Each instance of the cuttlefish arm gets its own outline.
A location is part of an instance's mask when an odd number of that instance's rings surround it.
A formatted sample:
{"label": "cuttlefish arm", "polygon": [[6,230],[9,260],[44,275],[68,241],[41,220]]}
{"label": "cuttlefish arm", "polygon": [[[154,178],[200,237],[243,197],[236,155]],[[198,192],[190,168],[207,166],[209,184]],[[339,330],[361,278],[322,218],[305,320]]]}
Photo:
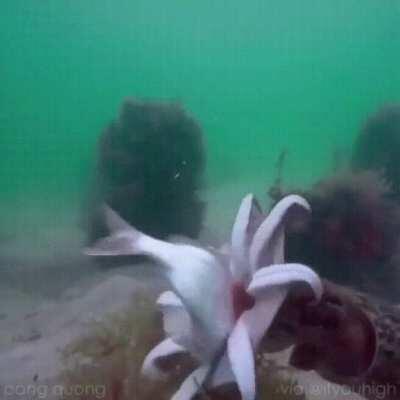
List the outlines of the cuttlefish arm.
{"label": "cuttlefish arm", "polygon": [[249,250],[249,259],[253,273],[259,268],[274,264],[280,264],[284,262],[284,249],[285,231],[287,226],[307,216],[310,212],[310,206],[305,199],[297,195],[288,195],[275,205],[261,224],[256,231],[252,239]]}
{"label": "cuttlefish arm", "polygon": [[254,306],[240,316],[227,342],[227,351],[233,373],[243,399],[252,399],[255,395],[255,375],[253,351],[250,349],[256,349],[290,290],[291,285],[297,282],[309,285],[314,296],[313,300],[317,303],[322,295],[322,287],[319,277],[310,269],[304,265],[285,264],[283,248],[286,224],[298,216],[292,211],[300,209],[302,213],[309,211],[309,207],[305,200],[298,196],[289,196],[277,204],[267,216],[262,215],[260,208],[252,195],[248,195],[242,200],[232,231],[232,272],[235,278],[248,283],[247,292],[254,300]]}
{"label": "cuttlefish arm", "polygon": [[260,206],[254,195],[250,194],[244,197],[240,205],[232,228],[231,237],[230,256],[231,254],[231,269],[234,279],[239,280],[249,279],[251,272],[249,260],[249,249],[255,233],[265,218],[263,214]]}

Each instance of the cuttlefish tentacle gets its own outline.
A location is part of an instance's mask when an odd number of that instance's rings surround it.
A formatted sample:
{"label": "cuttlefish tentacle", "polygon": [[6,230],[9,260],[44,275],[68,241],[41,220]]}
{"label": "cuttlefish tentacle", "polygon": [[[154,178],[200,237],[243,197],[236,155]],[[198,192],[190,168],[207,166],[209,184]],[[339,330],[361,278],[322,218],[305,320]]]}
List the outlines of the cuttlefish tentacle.
{"label": "cuttlefish tentacle", "polygon": [[261,208],[257,201],[251,193],[250,195],[245,196],[241,203],[232,229],[231,238],[231,271],[234,279],[239,280],[246,279],[250,269],[249,266],[249,248],[252,240],[257,229],[265,217],[262,213]]}
{"label": "cuttlefish tentacle", "polygon": [[[188,344],[197,333],[194,326],[191,318],[180,298],[171,291],[166,291],[161,294],[157,301],[158,306],[163,315],[163,327],[166,334],[178,344],[186,348]],[[203,339],[200,335],[197,340],[200,344]]]}
{"label": "cuttlefish tentacle", "polygon": [[[211,367],[210,365],[203,365],[192,372],[183,382],[178,390],[170,400],[187,400],[193,398],[196,394],[201,393],[205,390],[203,385],[209,374]],[[217,387],[225,384],[232,383],[232,372],[228,362],[227,357],[223,357],[219,368],[212,374],[211,381],[211,388]],[[206,398],[208,397],[207,391],[204,393]]]}
{"label": "cuttlefish tentacle", "polygon": [[298,195],[289,195],[277,203],[259,227],[255,234],[251,244],[249,252],[250,262],[253,271],[262,266],[267,266],[276,263],[283,263],[284,259],[283,255],[284,231],[285,219],[290,215],[289,211],[299,210],[302,214],[310,212],[310,207],[307,201]]}
{"label": "cuttlefish tentacle", "polygon": [[164,358],[169,356],[187,352],[188,350],[174,342],[171,338],[167,338],[161,342],[150,351],[145,358],[142,367],[142,372],[151,379],[161,379],[166,377],[167,375],[164,371],[157,366],[157,362],[160,358]]}
{"label": "cuttlefish tentacle", "polygon": [[256,296],[258,292],[266,289],[267,288],[279,285],[286,285],[297,281],[306,283],[313,289],[314,301],[317,303],[321,298],[324,290],[321,282],[317,274],[310,268],[301,264],[289,263],[287,264],[277,264],[259,269],[253,276],[253,278],[248,287],[248,292],[252,295]]}
{"label": "cuttlefish tentacle", "polygon": [[[313,292],[316,304],[321,298],[323,289],[318,276],[311,270],[305,266],[293,264],[286,265],[277,265],[266,267],[258,271],[253,277],[248,289],[249,294],[255,297],[256,301],[254,307],[244,312],[240,317],[233,330],[228,341],[228,353],[232,369],[238,383],[240,391],[244,399],[253,399],[255,396],[255,371],[254,366],[253,351],[247,351],[238,353],[235,349],[249,347],[253,349],[257,349],[258,345],[270,326],[284,301],[290,289],[287,285],[297,281],[309,284]],[[260,321],[260,315],[264,316]],[[244,364],[247,368],[242,368]]]}

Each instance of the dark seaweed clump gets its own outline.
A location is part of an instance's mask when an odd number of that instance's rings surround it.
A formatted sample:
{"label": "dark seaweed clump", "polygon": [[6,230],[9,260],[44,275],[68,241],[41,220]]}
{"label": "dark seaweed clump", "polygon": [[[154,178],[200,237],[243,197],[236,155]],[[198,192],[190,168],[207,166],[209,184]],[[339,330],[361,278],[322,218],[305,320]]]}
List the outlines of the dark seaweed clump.
{"label": "dark seaweed clump", "polygon": [[391,191],[379,174],[369,171],[357,173],[343,172],[322,180],[309,190],[301,193],[311,205],[312,213],[307,224],[293,232],[288,232],[286,252],[288,261],[305,263],[319,272],[321,276],[339,283],[356,287],[384,297],[395,297],[397,291],[400,220],[400,207],[391,197]]}
{"label": "dark seaweed clump", "polygon": [[193,238],[197,237],[201,229],[204,205],[197,194],[201,184],[205,161],[202,130],[197,122],[178,104],[150,102],[128,99],[122,105],[118,119],[110,123],[100,137],[95,183],[90,198],[87,222],[88,241],[91,242],[108,234],[102,214],[100,205],[105,202],[113,208],[126,220],[139,229],[158,238],[164,238],[172,234],[183,235]]}
{"label": "dark seaweed clump", "polygon": [[390,104],[384,106],[367,119],[358,137],[354,147],[352,161],[352,167],[356,170],[374,170],[382,173],[387,182],[392,186],[393,194],[400,199],[400,159],[399,155],[400,149],[400,104]]}

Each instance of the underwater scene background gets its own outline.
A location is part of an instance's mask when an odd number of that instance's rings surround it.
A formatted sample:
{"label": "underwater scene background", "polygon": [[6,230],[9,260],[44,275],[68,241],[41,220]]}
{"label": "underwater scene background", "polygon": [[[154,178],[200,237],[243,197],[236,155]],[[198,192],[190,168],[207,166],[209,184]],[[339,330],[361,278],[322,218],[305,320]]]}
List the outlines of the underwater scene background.
{"label": "underwater scene background", "polygon": [[[400,300],[398,275],[400,218],[399,196],[400,172],[400,3],[395,0],[305,0],[195,1],[99,0],[67,1],[3,0],[0,14],[1,72],[0,144],[0,351],[7,355],[7,373],[0,370],[0,387],[32,373],[28,364],[19,374],[20,360],[9,352],[21,345],[36,344],[42,353],[33,357],[32,366],[49,350],[41,341],[84,324],[88,315],[107,315],[119,310],[130,296],[131,286],[119,280],[123,275],[139,286],[135,297],[137,313],[112,316],[123,329],[100,333],[121,350],[108,359],[102,379],[89,370],[89,381],[106,381],[109,400],[123,399],[138,388],[114,388],[110,372],[136,376],[145,351],[126,350],[126,336],[142,337],[146,329],[156,333],[149,340],[154,344],[159,334],[146,310],[153,308],[154,294],[167,284],[141,259],[89,260],[81,250],[108,233],[99,211],[103,201],[112,205],[123,217],[147,233],[164,239],[170,235],[183,235],[215,247],[228,240],[239,202],[248,192],[255,193],[266,210],[293,190],[307,198],[317,218],[305,232],[289,232],[286,251],[289,261],[306,263],[326,278],[397,304]],[[63,371],[88,342],[53,341],[64,346],[62,382],[76,382],[76,376]],[[169,398],[173,390],[162,386],[156,393],[161,398]],[[0,398],[29,398],[17,395],[14,387],[7,396],[0,389]],[[111,301],[115,286],[121,285],[121,297]],[[97,335],[89,357],[98,358]],[[273,375],[279,368],[268,362],[266,369]],[[127,364],[138,356],[132,367],[122,368],[117,359]],[[154,393],[139,393],[137,398],[154,398]],[[269,386],[264,393],[281,399]],[[157,133],[164,125],[166,134],[161,141]],[[181,182],[171,189],[169,176]],[[44,371],[60,368],[48,362]],[[69,319],[57,319],[64,311]],[[134,197],[138,206],[130,208]],[[98,303],[106,295],[109,302]],[[351,212],[361,210],[355,218]]]}
{"label": "underwater scene background", "polygon": [[333,148],[349,149],[365,117],[384,103],[397,101],[400,83],[399,73],[398,3],[394,1],[338,1],[334,2],[252,1],[246,5],[241,2],[190,2],[170,1],[168,5],[142,1],[23,2],[4,1],[1,19],[2,57],[2,99],[1,170],[2,198],[16,204],[23,198],[42,197],[43,192],[65,199],[83,191],[88,179],[88,171],[99,132],[116,115],[120,102],[128,96],[150,99],[179,100],[202,124],[207,139],[208,174],[212,183],[257,174],[269,178],[278,152],[288,148],[288,174],[310,179],[330,167]]}

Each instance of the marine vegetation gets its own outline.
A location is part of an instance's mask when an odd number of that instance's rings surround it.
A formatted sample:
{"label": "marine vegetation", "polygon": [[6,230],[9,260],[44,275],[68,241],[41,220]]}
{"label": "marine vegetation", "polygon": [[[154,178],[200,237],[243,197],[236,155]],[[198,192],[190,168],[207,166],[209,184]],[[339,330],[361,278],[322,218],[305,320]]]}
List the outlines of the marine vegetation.
{"label": "marine vegetation", "polygon": [[393,193],[398,200],[400,199],[400,160],[398,154],[398,150],[400,147],[400,104],[396,103],[394,104],[388,104],[382,107],[374,114],[367,119],[358,137],[354,146],[351,164],[353,169],[357,171],[364,170],[373,170],[381,173],[386,181],[390,184]]}
{"label": "marine vegetation", "polygon": [[179,105],[174,103],[148,102],[135,99],[127,99],[122,105],[118,119],[110,123],[100,137],[95,180],[87,207],[85,220],[89,243],[108,234],[107,228],[100,207],[105,202],[115,209],[123,218],[145,232],[158,238],[162,238],[174,234],[184,235],[191,238],[196,238],[201,230],[204,205],[199,198],[198,191],[202,183],[202,177],[205,161],[202,132],[198,123]]}
{"label": "marine vegetation", "polygon": [[323,287],[318,275],[305,265],[284,263],[284,245],[285,227],[302,219],[309,210],[309,205],[303,198],[293,195],[283,198],[267,216],[263,215],[257,202],[251,194],[242,200],[232,231],[230,252],[224,253],[187,244],[174,244],[150,237],[134,228],[106,206],[105,213],[111,235],[98,241],[90,248],[86,250],[86,254],[98,256],[145,255],[155,259],[165,266],[166,275],[172,286],[172,291],[163,292],[158,301],[164,316],[164,327],[167,337],[148,354],[143,363],[144,376],[160,378],[165,375],[158,361],[182,353],[190,353],[199,365],[184,381],[172,399],[189,399],[202,392],[227,383],[235,382],[243,399],[254,400],[256,393],[256,379],[255,352],[294,283],[309,287],[308,302],[318,302],[322,295]]}
{"label": "marine vegetation", "polygon": [[[105,400],[166,400],[170,399],[180,382],[196,365],[195,361],[186,355],[163,361],[163,367],[168,373],[168,379],[154,381],[145,377],[141,372],[141,366],[147,351],[161,338],[162,328],[152,306],[152,301],[145,292],[132,299],[132,303],[128,307],[117,314],[112,314],[105,320],[90,326],[87,335],[78,338],[63,351],[64,369],[62,382],[66,399],[75,400],[98,400],[100,397]],[[293,390],[285,392],[280,389],[284,387],[300,387],[291,377],[293,369],[289,367],[282,367],[260,355],[257,360],[257,375],[259,383],[258,387],[260,398],[271,400],[305,400],[305,394]],[[222,387],[212,393],[197,395],[198,399],[208,400],[212,399],[225,400],[240,399],[238,394],[233,387]],[[76,388],[83,388],[87,390],[77,393]]]}
{"label": "marine vegetation", "polygon": [[[86,334],[75,339],[63,350],[62,357],[64,368],[61,379],[64,389],[65,399],[78,400],[92,400],[101,398],[106,400],[151,399],[146,394],[150,387],[142,380],[141,385],[137,385],[141,367],[141,362],[147,351],[161,337],[162,329],[153,310],[154,299],[144,290],[136,291],[128,308],[109,314],[104,320],[90,323]],[[75,388],[84,388],[87,390],[76,393]],[[161,384],[158,389],[162,388]]]}
{"label": "marine vegetation", "polygon": [[302,194],[310,204],[313,211],[308,222],[289,232],[286,244],[286,254],[289,262],[294,260],[307,264],[320,273],[323,277],[344,285],[349,285],[381,297],[394,299],[397,295],[398,270],[400,219],[400,207],[391,197],[390,188],[377,172],[370,171],[354,173],[343,171],[321,181]]}

